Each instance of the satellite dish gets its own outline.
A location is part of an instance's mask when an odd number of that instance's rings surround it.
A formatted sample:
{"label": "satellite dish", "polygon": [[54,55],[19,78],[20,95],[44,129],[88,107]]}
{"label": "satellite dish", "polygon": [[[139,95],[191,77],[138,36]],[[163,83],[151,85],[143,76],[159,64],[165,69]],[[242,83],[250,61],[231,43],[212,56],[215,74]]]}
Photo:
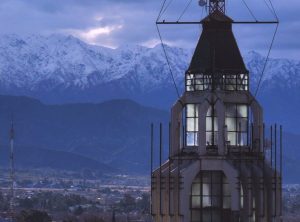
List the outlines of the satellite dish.
{"label": "satellite dish", "polygon": [[203,7],[207,5],[207,0],[199,0],[199,6]]}

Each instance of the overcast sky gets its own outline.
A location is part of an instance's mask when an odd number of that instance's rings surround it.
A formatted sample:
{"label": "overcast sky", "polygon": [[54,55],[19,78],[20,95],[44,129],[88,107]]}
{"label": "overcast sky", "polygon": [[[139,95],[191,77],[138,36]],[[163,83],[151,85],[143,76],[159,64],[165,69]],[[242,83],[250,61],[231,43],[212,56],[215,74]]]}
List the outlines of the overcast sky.
{"label": "overcast sky", "polygon": [[[89,43],[111,47],[116,47],[126,44],[139,44],[152,47],[159,42],[155,26],[155,21],[162,4],[162,0],[1,0],[0,5],[0,16],[1,30],[2,34],[9,34],[13,33],[22,35],[33,34],[37,34],[48,35],[54,33],[71,34]],[[272,57],[283,57],[296,59],[300,59],[300,0],[272,0],[281,22],[272,54]],[[259,25],[235,25],[234,29],[238,43],[241,47],[242,54],[252,50],[258,51],[263,54],[266,54],[271,41],[275,26],[269,25],[265,26]],[[193,26],[161,26],[161,30],[165,43],[181,47],[190,48],[194,48],[201,30],[199,26]],[[241,0],[227,0],[227,14],[235,20],[249,20],[253,18]],[[274,18],[265,3],[270,0],[245,0],[249,5],[255,17],[259,20],[270,20]],[[183,10],[190,0],[166,0],[172,2],[163,15],[161,19],[172,20],[177,20],[180,16]],[[190,6],[184,15],[182,16],[181,20],[198,20],[206,14],[205,9],[199,7],[197,0],[191,0]]]}

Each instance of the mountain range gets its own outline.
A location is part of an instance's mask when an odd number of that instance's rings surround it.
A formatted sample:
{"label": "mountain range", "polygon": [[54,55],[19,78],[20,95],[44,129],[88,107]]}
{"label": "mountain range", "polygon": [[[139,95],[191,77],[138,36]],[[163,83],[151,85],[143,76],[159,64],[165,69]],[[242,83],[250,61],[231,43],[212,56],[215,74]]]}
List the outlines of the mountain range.
{"label": "mountain range", "polygon": [[40,168],[47,167],[61,169],[78,170],[84,168],[98,169],[107,172],[141,172],[145,173],[149,169],[150,143],[150,123],[165,123],[166,127],[169,117],[168,112],[148,107],[144,107],[130,100],[114,100],[97,104],[88,103],[82,104],[46,105],[35,99],[25,97],[5,96],[0,96],[0,121],[2,126],[0,129],[0,147],[2,160],[0,165],[8,164],[8,143],[11,114],[14,113],[16,161],[18,167],[33,167]]}
{"label": "mountain range", "polygon": [[[0,37],[0,95],[0,120],[1,124],[0,136],[3,152],[7,152],[6,138],[1,136],[6,135],[12,113],[14,113],[17,131],[16,144],[19,149],[19,166],[63,168],[64,162],[70,169],[77,170],[81,167],[100,168],[104,171],[122,170],[126,172],[145,172],[149,167],[149,126],[151,122],[168,124],[170,107],[176,99],[176,94],[161,45],[151,48],[132,45],[128,45],[113,49],[88,44],[72,36],[53,35],[47,36],[32,35],[28,36],[6,35]],[[284,125],[287,167],[285,171],[291,182],[300,171],[297,165],[298,154],[297,149],[300,145],[298,139],[300,132],[300,119],[298,115],[300,108],[300,61],[270,58],[262,79],[258,98],[264,108],[265,120],[267,124],[276,122]],[[183,91],[184,74],[194,50],[165,46],[174,77],[180,91]],[[244,55],[246,65],[250,72],[251,90],[255,92],[266,58],[252,50]]]}
{"label": "mountain range", "polygon": [[[159,123],[163,123],[163,159],[167,158],[168,147],[167,128],[170,114],[166,111],[143,106],[131,100],[113,100],[96,104],[88,103],[56,105],[46,105],[35,99],[25,97],[7,96],[0,96],[0,120],[1,124],[0,133],[0,166],[8,167],[9,135],[11,112],[14,111],[15,145],[15,156],[17,168],[27,169],[36,168],[46,168],[76,171],[80,172],[84,169],[89,169],[101,173],[148,173],[150,169],[150,124],[154,123],[155,128],[154,135],[154,166],[158,165],[159,143]],[[300,144],[298,134],[284,133],[284,178],[287,183],[300,183],[300,169],[298,162],[300,155],[298,148]]]}
{"label": "mountain range", "polygon": [[[10,35],[0,36],[0,93],[10,95],[23,95],[36,98],[47,104],[57,104],[87,102],[101,102],[113,99],[130,99],[147,106],[157,107],[168,110],[176,99],[176,93],[164,54],[161,45],[151,48],[134,45],[127,45],[114,49],[88,44],[72,36],[54,35],[47,36],[33,35],[26,36]],[[260,86],[258,97],[265,109],[266,122],[278,122],[291,132],[300,133],[300,119],[297,114],[297,110],[300,110],[300,61],[270,58]],[[174,77],[180,92],[183,92],[184,73],[188,66],[193,50],[166,46],[166,49]],[[252,50],[244,55],[245,63],[250,72],[252,92],[256,90],[266,58]]]}

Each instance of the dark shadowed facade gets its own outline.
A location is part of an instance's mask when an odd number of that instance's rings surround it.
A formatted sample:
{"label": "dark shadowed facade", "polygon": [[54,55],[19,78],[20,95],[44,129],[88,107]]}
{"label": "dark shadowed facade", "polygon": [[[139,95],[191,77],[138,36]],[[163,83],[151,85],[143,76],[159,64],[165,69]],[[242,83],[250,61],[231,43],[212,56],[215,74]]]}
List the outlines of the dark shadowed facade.
{"label": "dark shadowed facade", "polygon": [[270,144],[266,142],[262,108],[255,98],[249,91],[249,73],[244,63],[232,31],[232,19],[225,15],[225,1],[209,1],[210,7],[209,15],[202,20],[203,30],[189,67],[185,74],[186,91],[171,109],[170,138],[170,153],[169,160],[152,172],[151,201],[152,214],[155,222],[264,222],[281,221],[282,207],[281,202],[281,175],[271,164],[267,157],[269,151],[265,148]]}

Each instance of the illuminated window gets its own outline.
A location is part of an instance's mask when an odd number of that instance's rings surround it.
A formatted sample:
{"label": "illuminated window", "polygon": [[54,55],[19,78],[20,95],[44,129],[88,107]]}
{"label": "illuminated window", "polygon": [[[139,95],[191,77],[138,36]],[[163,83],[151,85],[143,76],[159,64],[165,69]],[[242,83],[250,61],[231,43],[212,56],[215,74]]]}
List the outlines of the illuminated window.
{"label": "illuminated window", "polygon": [[231,204],[231,196],[230,187],[228,182],[223,172],[221,171],[201,171],[195,179],[192,184],[191,193],[191,222],[222,222],[225,217],[230,222]]}
{"label": "illuminated window", "polygon": [[198,111],[198,106],[195,104],[187,104],[186,107],[186,145],[189,146],[197,146],[198,144],[198,122],[199,118]]}
{"label": "illuminated window", "polygon": [[[186,76],[186,91],[202,91],[214,89],[218,89],[228,91],[248,91],[249,87],[249,79],[248,74],[221,74],[216,74],[214,79],[213,79],[211,74],[203,74],[199,73],[197,74],[193,74],[187,73]],[[214,85],[213,87],[213,83],[214,81]]]}
{"label": "illuminated window", "polygon": [[213,106],[209,106],[211,107],[209,108],[206,116],[206,145],[209,146],[213,146],[218,144],[218,120],[216,111]]}
{"label": "illuminated window", "polygon": [[248,145],[248,107],[247,105],[235,104],[228,104],[226,105],[225,118],[225,124],[227,127],[227,136],[228,134],[227,142],[228,140],[228,145],[239,146],[243,146]]}

